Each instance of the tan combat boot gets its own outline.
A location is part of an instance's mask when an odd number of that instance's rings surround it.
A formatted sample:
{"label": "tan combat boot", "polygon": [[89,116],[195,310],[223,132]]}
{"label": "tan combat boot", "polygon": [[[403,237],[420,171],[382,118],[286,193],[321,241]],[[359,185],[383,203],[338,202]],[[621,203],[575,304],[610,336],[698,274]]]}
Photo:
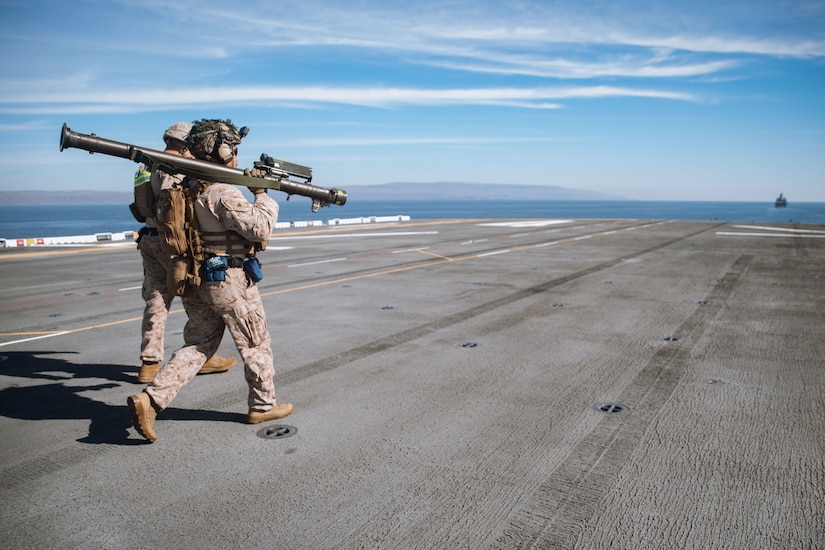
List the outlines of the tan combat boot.
{"label": "tan combat boot", "polygon": [[237,363],[236,359],[230,358],[226,358],[215,355],[209,359],[198,372],[197,374],[207,374],[224,372],[228,370]]}
{"label": "tan combat boot", "polygon": [[150,383],[154,378],[157,374],[160,368],[160,363],[148,363],[144,362],[141,367],[137,378],[138,382],[143,383]]}
{"label": "tan combat boot", "polygon": [[293,405],[289,403],[275,405],[272,409],[263,412],[255,411],[249,411],[247,418],[247,423],[254,424],[285,417],[291,414],[294,409]]}
{"label": "tan combat boot", "polygon": [[130,396],[127,400],[127,404],[132,418],[132,423],[135,429],[144,437],[151,442],[154,442],[157,438],[154,428],[157,412],[152,403],[151,399],[147,393],[143,392],[134,396]]}

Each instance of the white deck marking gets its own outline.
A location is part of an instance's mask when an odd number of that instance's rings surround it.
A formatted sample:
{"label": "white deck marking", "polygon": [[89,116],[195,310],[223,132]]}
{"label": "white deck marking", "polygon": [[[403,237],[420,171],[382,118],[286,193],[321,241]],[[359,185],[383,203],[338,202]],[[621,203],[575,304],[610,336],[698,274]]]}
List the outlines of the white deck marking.
{"label": "white deck marking", "polygon": [[475,256],[478,258],[502,254],[510,252],[509,248],[504,250],[495,251],[479,254]]}
{"label": "white deck marking", "polygon": [[63,331],[54,333],[24,339],[0,343],[0,347],[15,344],[28,342],[62,335],[69,333],[71,331]]}
{"label": "white deck marking", "polygon": [[785,228],[779,227],[755,226],[747,225],[734,225],[734,227],[742,229],[756,229],[768,231],[784,232],[789,233],[800,233],[821,234],[825,234],[825,231],[820,230],[804,229]]}
{"label": "white deck marking", "polygon": [[290,236],[272,238],[269,242],[292,239],[328,239],[354,237],[366,237],[389,236],[391,237],[400,236],[431,235],[440,233],[437,231],[424,231],[422,232],[394,232],[372,233],[354,233],[336,234],[314,235]]}
{"label": "white deck marking", "polygon": [[825,238],[825,234],[820,235],[806,234],[778,233],[769,233],[747,232],[720,232],[716,232],[716,235],[727,236],[747,236],[770,237],[780,237],[803,238]]}
{"label": "white deck marking", "polygon": [[289,268],[307,266],[315,265],[345,261],[348,259],[344,257],[342,258],[338,258],[325,260],[321,260],[312,262],[301,263],[288,265]]}
{"label": "white deck marking", "polygon": [[543,227],[549,225],[568,223],[572,223],[573,220],[556,219],[548,220],[530,220],[518,221],[485,223],[477,224],[478,226],[493,227],[509,227],[516,228],[539,227]]}

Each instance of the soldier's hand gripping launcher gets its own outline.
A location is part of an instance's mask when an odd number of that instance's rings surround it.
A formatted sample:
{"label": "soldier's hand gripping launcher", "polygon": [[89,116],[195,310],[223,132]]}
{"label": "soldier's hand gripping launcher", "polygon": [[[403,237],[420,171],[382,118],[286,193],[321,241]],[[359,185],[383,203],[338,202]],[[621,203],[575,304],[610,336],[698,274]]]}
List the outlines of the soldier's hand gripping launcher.
{"label": "soldier's hand gripping launcher", "polygon": [[100,153],[130,160],[146,165],[148,169],[159,169],[171,174],[178,173],[207,181],[228,183],[241,186],[274,189],[290,195],[306,196],[312,200],[312,211],[316,212],[320,206],[342,205],[346,203],[347,195],[345,191],[340,189],[319,187],[311,184],[312,174],[311,168],[277,160],[265,154],[261,155],[261,160],[254,163],[256,169],[266,175],[262,177],[246,175],[243,170],[197,159],[191,159],[129,144],[108,140],[92,134],[84,134],[72,131],[64,122],[60,139],[60,151],[69,148],[83,149],[91,153]]}

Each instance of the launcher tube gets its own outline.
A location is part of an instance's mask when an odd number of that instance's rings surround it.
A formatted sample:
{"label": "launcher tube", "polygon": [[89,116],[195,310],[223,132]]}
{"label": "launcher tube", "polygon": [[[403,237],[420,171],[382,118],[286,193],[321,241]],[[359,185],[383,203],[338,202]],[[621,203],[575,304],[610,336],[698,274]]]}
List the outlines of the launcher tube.
{"label": "launcher tube", "polygon": [[105,139],[93,134],[84,134],[72,131],[64,122],[60,140],[60,152],[70,147],[85,150],[91,153],[100,153],[129,160],[147,165],[150,169],[158,169],[171,173],[178,173],[207,181],[228,183],[241,186],[273,189],[292,195],[306,196],[313,200],[313,212],[318,206],[341,205],[346,204],[347,194],[343,189],[325,188],[306,183],[292,181],[288,179],[269,176],[255,177],[245,175],[243,170],[197,159],[191,159],[129,144]]}

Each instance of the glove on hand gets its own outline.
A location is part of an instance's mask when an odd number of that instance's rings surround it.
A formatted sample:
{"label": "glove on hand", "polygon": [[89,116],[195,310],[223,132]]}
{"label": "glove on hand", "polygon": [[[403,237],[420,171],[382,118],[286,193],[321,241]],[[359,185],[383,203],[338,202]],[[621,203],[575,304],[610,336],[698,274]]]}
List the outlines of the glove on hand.
{"label": "glove on hand", "polygon": [[[264,170],[255,168],[256,169],[250,169],[246,168],[244,171],[244,176],[262,178],[267,174]],[[262,193],[266,193],[267,188],[259,187],[247,187],[251,192],[256,195]]]}
{"label": "glove on hand", "polygon": [[266,176],[267,174],[265,170],[256,168],[251,169],[247,168],[243,170],[245,176],[262,178]]}

